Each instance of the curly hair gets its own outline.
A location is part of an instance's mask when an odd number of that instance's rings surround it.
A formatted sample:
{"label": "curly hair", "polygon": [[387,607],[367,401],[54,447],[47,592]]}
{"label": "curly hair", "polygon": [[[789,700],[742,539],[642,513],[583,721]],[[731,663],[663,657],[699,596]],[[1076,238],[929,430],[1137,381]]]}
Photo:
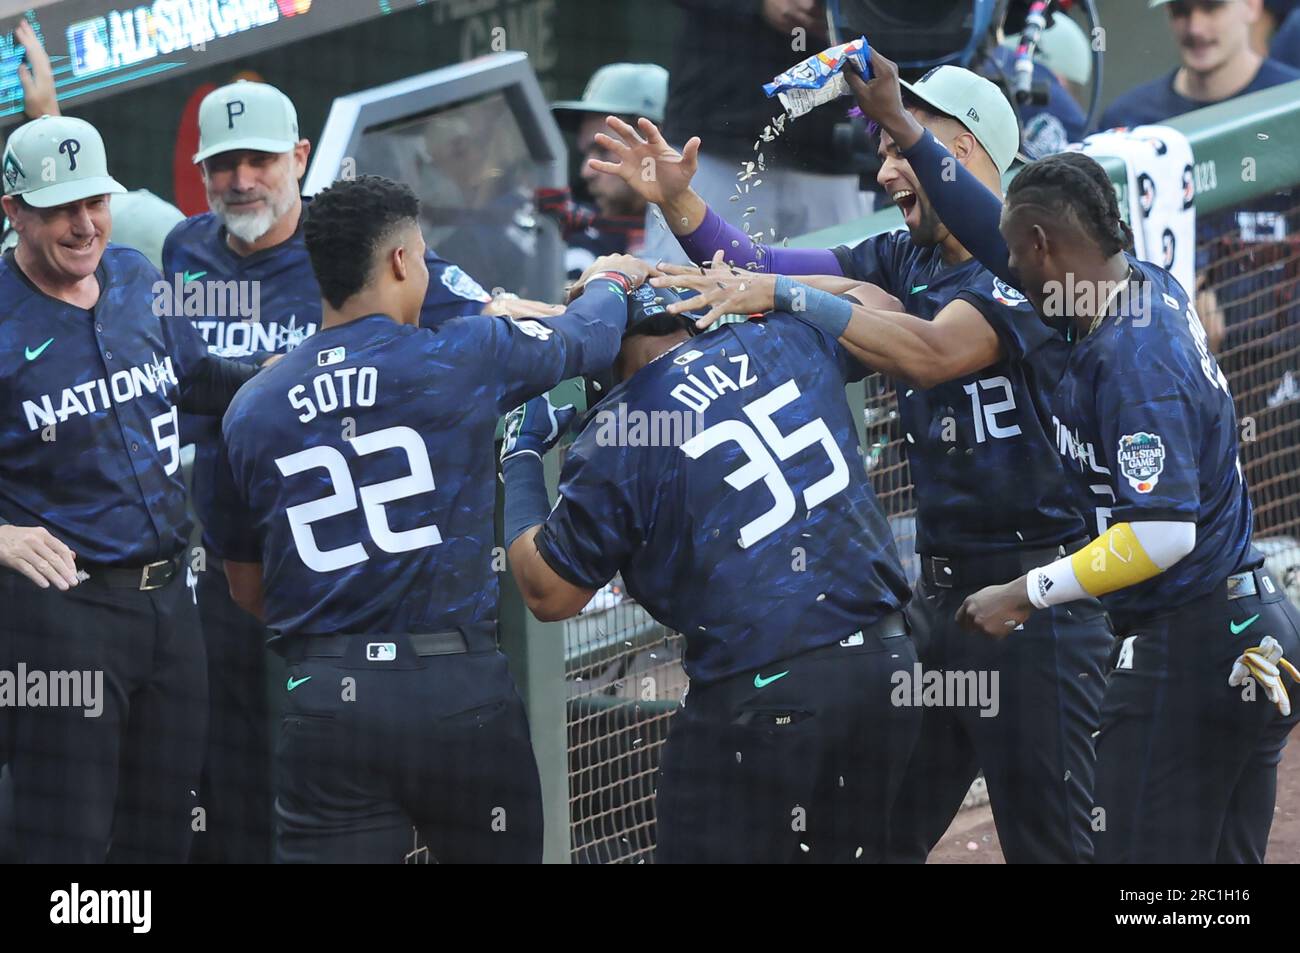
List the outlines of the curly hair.
{"label": "curly hair", "polygon": [[375,253],[397,229],[418,223],[419,201],[410,187],[380,176],[364,175],[350,180],[340,180],[317,194],[307,206],[304,218],[304,238],[312,266],[325,300],[334,308],[340,308],[345,301],[363,289],[371,279]]}
{"label": "curly hair", "polygon": [[1128,224],[1121,218],[1116,194],[1108,175],[1099,163],[1081,152],[1063,152],[1040,159],[1025,166],[1014,178],[1007,191],[1007,205],[1013,209],[1020,205],[1037,205],[1053,213],[1070,215],[1108,258],[1133,248],[1133,234]]}

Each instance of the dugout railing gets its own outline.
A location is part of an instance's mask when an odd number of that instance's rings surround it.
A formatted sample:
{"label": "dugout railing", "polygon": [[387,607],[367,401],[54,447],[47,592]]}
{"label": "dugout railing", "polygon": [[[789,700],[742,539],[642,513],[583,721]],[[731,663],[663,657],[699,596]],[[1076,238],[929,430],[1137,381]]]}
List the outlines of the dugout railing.
{"label": "dugout railing", "polygon": [[[1166,123],[1186,134],[1193,148],[1198,222],[1197,301],[1236,401],[1241,429],[1241,460],[1255,506],[1257,539],[1294,600],[1300,591],[1300,364],[1300,81],[1197,111]],[[680,665],[681,637],[656,624],[618,591],[605,591],[594,609],[566,623],[539,623],[523,606],[509,578],[503,582],[502,639],[528,704],[536,753],[543,780],[547,862],[653,862],[654,782],[660,752],[685,685]],[[860,408],[865,464],[906,559],[912,566],[913,499],[892,384],[877,375],[849,388],[850,400]],[[903,227],[896,209],[790,241],[792,246],[831,247]],[[1125,170],[1116,162],[1105,163],[1127,210]],[[546,466],[552,493],[560,466],[552,454]],[[567,402],[577,393],[570,381],[556,394]]]}

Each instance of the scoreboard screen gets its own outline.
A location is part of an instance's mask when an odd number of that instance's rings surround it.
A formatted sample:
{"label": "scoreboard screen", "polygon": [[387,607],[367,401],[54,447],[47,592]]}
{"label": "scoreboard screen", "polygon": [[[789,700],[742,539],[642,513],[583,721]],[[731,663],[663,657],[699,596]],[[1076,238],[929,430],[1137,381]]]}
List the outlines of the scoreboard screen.
{"label": "scoreboard screen", "polygon": [[[0,122],[22,113],[23,94],[17,71],[26,54],[12,35],[20,17],[28,19],[50,55],[59,101],[70,105],[121,92],[162,78],[286,44],[400,10],[446,0],[154,0],[150,3],[131,3],[120,0],[60,0],[0,18]],[[14,10],[13,5],[0,3],[0,10]]]}

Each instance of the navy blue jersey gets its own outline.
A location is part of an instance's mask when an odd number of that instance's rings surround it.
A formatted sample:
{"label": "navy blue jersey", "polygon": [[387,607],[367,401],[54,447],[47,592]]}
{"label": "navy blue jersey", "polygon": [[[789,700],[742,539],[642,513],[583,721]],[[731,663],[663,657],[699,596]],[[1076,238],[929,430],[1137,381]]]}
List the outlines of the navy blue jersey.
{"label": "navy blue jersey", "polygon": [[539,552],[556,573],[578,586],[597,589],[620,571],[629,593],[658,621],[686,636],[685,669],[692,679],[708,682],[762,666],[844,638],[903,605],[909,596],[890,528],[871,490],[844,390],[846,379],[864,374],[837,343],[799,319],[777,313],[765,321],[731,325],[690,340],[643,368],[614,390],[590,412],[565,461],[558,503],[537,537]]}
{"label": "navy blue jersey", "polygon": [[419,633],[495,621],[498,589],[492,562],[496,486],[495,429],[501,414],[571,376],[599,371],[613,362],[626,320],[626,298],[595,285],[564,314],[541,322],[480,315],[450,320],[435,330],[400,325],[379,314],[319,331],[241,391],[222,420],[227,464],[218,468],[215,501],[223,518],[208,528],[224,558],[263,564],[266,625],[282,633]]}
{"label": "navy blue jersey", "polygon": [[1051,546],[1082,538],[1086,528],[1067,488],[1051,427],[1050,396],[1059,379],[1070,349],[1062,336],[1039,321],[1023,297],[994,277],[974,259],[951,267],[943,262],[938,246],[921,248],[903,231],[869,238],[851,250],[842,246],[835,250],[845,275],[884,287],[902,301],[908,313],[929,321],[958,295],[974,304],[998,334],[1005,352],[1003,360],[966,377],[925,389],[899,385],[899,409],[918,509],[917,551],[926,554],[965,555]]}
{"label": "navy blue jersey", "polygon": [[1290,11],[1272,40],[1270,54],[1272,59],[1290,67],[1300,69],[1300,9]]}
{"label": "navy blue jersey", "polygon": [[1075,344],[1055,398],[1059,448],[1074,481],[1080,502],[1095,510],[1097,535],[1113,523],[1148,520],[1196,522],[1195,550],[1152,580],[1103,596],[1104,605],[1114,613],[1142,614],[1168,610],[1210,592],[1234,572],[1260,561],[1251,544],[1252,510],[1238,457],[1236,414],[1226,380],[1209,351],[1203,326],[1180,284],[1167,271],[1129,256],[1136,283],[1147,282],[1151,299],[1128,309],[1139,317],[1109,318],[1094,332]]}
{"label": "navy blue jersey", "polygon": [[[310,263],[301,227],[284,243],[243,257],[227,246],[225,229],[213,213],[205,213],[180,222],[166,238],[163,250],[164,273],[173,290],[173,312],[188,315],[213,353],[240,360],[261,361],[272,353],[287,353],[319,329],[322,311],[321,293]],[[427,251],[425,257],[431,279],[421,315],[421,326],[434,327],[451,318],[478,313],[491,297],[458,267]],[[192,483],[195,510],[205,526],[221,517],[212,507],[213,471],[219,456],[220,418],[185,415],[181,420],[182,442],[196,444]],[[205,528],[204,545],[221,555]]]}
{"label": "navy blue jersey", "polygon": [[[1164,76],[1132,88],[1117,98],[1103,113],[1100,128],[1129,127],[1147,124],[1158,124],[1170,118],[1205,107],[1213,104],[1185,98],[1174,90],[1174,80],[1178,70],[1174,70]],[[1300,70],[1267,58],[1262,63],[1254,79],[1237,95],[1241,96],[1300,79]]]}
{"label": "navy blue jersey", "polygon": [[[46,295],[29,282],[9,252],[0,263],[0,301],[5,302],[0,328],[0,384],[9,415],[0,435],[0,518],[15,525],[42,525],[73,549],[79,560],[131,566],[173,556],[185,546],[189,530],[179,458],[178,407],[189,402],[192,381],[213,359],[187,320],[159,315],[157,291],[161,276],[138,250],[109,245],[96,272],[101,296],[89,311]],[[220,413],[225,401],[201,409]]]}

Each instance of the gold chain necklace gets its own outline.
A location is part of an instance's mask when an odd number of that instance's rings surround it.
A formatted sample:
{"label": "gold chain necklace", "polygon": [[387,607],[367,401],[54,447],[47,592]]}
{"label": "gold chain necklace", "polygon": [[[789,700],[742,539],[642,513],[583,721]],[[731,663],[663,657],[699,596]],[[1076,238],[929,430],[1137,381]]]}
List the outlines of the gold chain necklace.
{"label": "gold chain necklace", "polygon": [[1108,313],[1116,298],[1130,284],[1133,274],[1133,269],[1130,265],[1125,279],[1120,282],[1092,322],[1085,337],[1090,336],[1096,331]]}

